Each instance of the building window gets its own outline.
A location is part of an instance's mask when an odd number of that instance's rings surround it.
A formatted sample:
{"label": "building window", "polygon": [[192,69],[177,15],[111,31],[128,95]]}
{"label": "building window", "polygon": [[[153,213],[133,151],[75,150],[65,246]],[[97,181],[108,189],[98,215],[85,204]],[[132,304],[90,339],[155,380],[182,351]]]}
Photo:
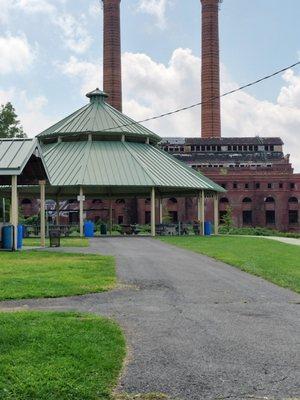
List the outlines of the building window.
{"label": "building window", "polygon": [[276,222],[275,211],[273,210],[267,210],[266,213],[266,224],[270,224],[274,225]]}
{"label": "building window", "polygon": [[118,224],[120,225],[124,223],[124,217],[121,215],[119,215],[118,218]]}
{"label": "building window", "polygon": [[268,189],[272,189],[272,183],[268,183]]}
{"label": "building window", "polygon": [[101,204],[102,202],[102,200],[100,199],[94,199],[92,202],[92,204]]}
{"label": "building window", "polygon": [[23,199],[21,203],[23,205],[28,205],[32,204],[31,200],[29,199]]}
{"label": "building window", "polygon": [[243,203],[252,203],[252,199],[248,197],[247,197],[243,199]]}
{"label": "building window", "polygon": [[121,204],[119,205],[123,204],[124,205],[125,204],[125,200],[123,199],[118,199],[117,201],[116,199],[116,204]]}
{"label": "building window", "polygon": [[246,211],[243,211],[243,224],[247,225],[252,224],[252,211],[250,210]]}
{"label": "building window", "polygon": [[256,183],[255,187],[257,188],[255,189],[260,189],[260,183]]}
{"label": "building window", "polygon": [[151,198],[147,198],[145,201],[146,206],[147,205],[151,204]]}
{"label": "building window", "polygon": [[225,190],[227,187],[226,183],[222,183],[221,185]]}
{"label": "building window", "polygon": [[145,224],[150,224],[151,222],[151,213],[150,211],[146,211],[145,214]]}
{"label": "building window", "polygon": [[249,184],[247,182],[245,185],[245,189],[249,189]]}
{"label": "building window", "polygon": [[298,210],[289,210],[289,224],[298,224],[299,217],[298,212]]}
{"label": "building window", "polygon": [[171,198],[168,200],[168,204],[172,205],[173,204],[177,204],[178,202],[176,198]]}
{"label": "building window", "polygon": [[298,203],[298,199],[296,197],[292,197],[290,198],[289,198],[288,202],[291,203]]}
{"label": "building window", "polygon": [[171,211],[168,213],[172,223],[177,223],[178,221],[178,212],[176,211]]}
{"label": "building window", "polygon": [[283,183],[279,183],[279,188],[282,189],[283,187]]}
{"label": "building window", "polygon": [[266,203],[275,203],[275,199],[272,197],[267,197],[265,200]]}
{"label": "building window", "polygon": [[229,203],[229,202],[228,198],[224,197],[220,199],[220,203],[224,204],[225,203]]}
{"label": "building window", "polygon": [[295,183],[290,183],[290,189],[295,189]]}
{"label": "building window", "polygon": [[233,189],[237,189],[238,188],[238,184],[237,183],[233,183]]}

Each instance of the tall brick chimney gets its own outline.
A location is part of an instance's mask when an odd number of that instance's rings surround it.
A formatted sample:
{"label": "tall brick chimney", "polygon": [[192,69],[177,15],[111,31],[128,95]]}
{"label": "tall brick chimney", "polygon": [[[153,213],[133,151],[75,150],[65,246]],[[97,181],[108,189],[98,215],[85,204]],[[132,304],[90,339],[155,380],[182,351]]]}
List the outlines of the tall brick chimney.
{"label": "tall brick chimney", "polygon": [[[204,138],[221,137],[221,130],[220,93],[220,76],[219,43],[219,22],[218,18],[219,10],[219,4],[222,0],[201,0],[202,4],[202,103],[202,121],[201,136]],[[218,98],[212,101],[207,101],[214,98]]]}
{"label": "tall brick chimney", "polygon": [[122,87],[121,64],[121,44],[120,21],[120,0],[103,0],[104,26],[104,32],[103,36],[104,40],[103,47],[104,54],[103,55],[103,83],[104,91],[109,95],[108,99],[108,103],[118,110],[122,112]]}

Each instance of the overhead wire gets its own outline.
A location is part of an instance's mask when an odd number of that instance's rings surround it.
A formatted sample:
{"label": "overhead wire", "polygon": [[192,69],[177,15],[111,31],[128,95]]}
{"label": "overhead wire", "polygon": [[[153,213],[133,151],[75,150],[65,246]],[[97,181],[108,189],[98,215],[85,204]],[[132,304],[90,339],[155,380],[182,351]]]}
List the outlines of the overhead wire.
{"label": "overhead wire", "polygon": [[123,128],[134,125],[148,122],[179,113],[185,111],[192,109],[206,103],[212,102],[218,99],[220,99],[238,92],[248,88],[256,85],[262,82],[272,78],[287,71],[287,70],[292,69],[299,65],[300,65],[300,61],[292,64],[279,70],[249,83],[241,86],[237,88],[226,92],[218,96],[183,107],[167,112],[151,117],[141,120],[128,123],[123,125],[119,125],[107,128],[103,131],[107,131],[120,128]]}

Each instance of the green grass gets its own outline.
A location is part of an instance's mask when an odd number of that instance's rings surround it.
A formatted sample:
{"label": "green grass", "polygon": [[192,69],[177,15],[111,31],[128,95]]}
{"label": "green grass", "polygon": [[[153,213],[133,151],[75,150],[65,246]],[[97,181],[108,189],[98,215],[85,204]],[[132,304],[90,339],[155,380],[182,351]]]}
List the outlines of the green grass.
{"label": "green grass", "polygon": [[109,256],[103,256],[46,252],[30,251],[12,253],[8,252],[0,252],[0,300],[45,297],[55,297],[77,295],[106,291],[112,289],[116,284],[115,262],[114,258]]}
{"label": "green grass", "polygon": [[[89,247],[89,240],[85,238],[72,238],[69,237],[65,238],[61,238],[61,246],[64,247]],[[24,239],[23,240],[23,245],[25,246],[40,247],[41,243],[39,238],[26,238]],[[50,244],[49,239],[46,239],[46,245],[48,248]]]}
{"label": "green grass", "polygon": [[160,240],[192,251],[204,254],[239,268],[244,271],[261,277],[278,285],[300,293],[300,246],[291,245],[278,242],[267,239],[242,237],[211,237],[207,238],[201,237],[162,237]]}
{"label": "green grass", "polygon": [[106,319],[90,315],[74,313],[39,313],[35,312],[25,313],[0,313],[0,400],[107,400],[112,398],[111,393],[117,381],[125,355],[125,340],[119,327],[114,323]]}

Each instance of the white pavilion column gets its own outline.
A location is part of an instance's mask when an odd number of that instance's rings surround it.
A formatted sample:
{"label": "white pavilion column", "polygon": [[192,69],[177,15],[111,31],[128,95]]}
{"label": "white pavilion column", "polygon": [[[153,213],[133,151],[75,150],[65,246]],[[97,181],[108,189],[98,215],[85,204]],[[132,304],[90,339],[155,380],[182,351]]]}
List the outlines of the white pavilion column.
{"label": "white pavilion column", "polygon": [[40,231],[41,243],[41,247],[45,247],[46,245],[46,233],[45,214],[45,187],[46,183],[45,181],[41,181],[39,182],[40,188]]}
{"label": "white pavilion column", "polygon": [[17,250],[17,246],[18,228],[18,201],[17,180],[17,176],[12,176],[11,195],[11,214],[10,221],[14,228],[13,247],[14,250]]}
{"label": "white pavilion column", "polygon": [[203,189],[201,192],[201,219],[200,217],[201,223],[202,233],[203,237],[205,234],[205,230],[204,226],[205,220],[205,193]]}
{"label": "white pavilion column", "polygon": [[79,217],[80,233],[80,237],[83,237],[84,235],[84,199],[83,189],[81,185],[80,189],[80,193],[78,198],[79,204]]}
{"label": "white pavilion column", "polygon": [[109,231],[111,236],[112,236],[113,226],[113,210],[112,199],[110,199],[109,202]]}
{"label": "white pavilion column", "polygon": [[160,196],[159,201],[159,223],[162,224],[163,222],[163,200],[162,196]]}
{"label": "white pavilion column", "polygon": [[217,193],[215,193],[214,196],[214,234],[217,235],[218,235],[219,231],[219,197]]}
{"label": "white pavilion column", "polygon": [[59,225],[60,225],[60,204],[58,196],[56,199],[56,224]]}
{"label": "white pavilion column", "polygon": [[155,198],[156,198],[155,193],[155,189],[153,186],[151,193],[151,236],[154,237],[156,236],[156,211],[156,206],[155,208],[156,203]]}

